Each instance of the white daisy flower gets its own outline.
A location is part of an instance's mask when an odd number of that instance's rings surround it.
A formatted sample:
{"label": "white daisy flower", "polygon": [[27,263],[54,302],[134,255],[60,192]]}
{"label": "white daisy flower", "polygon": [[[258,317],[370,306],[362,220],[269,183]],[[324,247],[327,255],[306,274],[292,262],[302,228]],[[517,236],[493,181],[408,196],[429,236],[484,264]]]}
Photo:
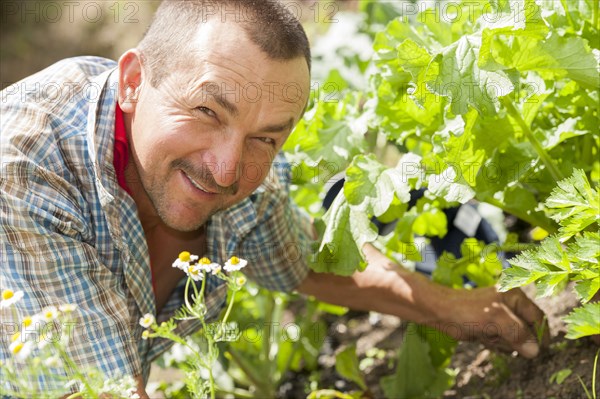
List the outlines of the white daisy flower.
{"label": "white daisy flower", "polygon": [[190,266],[189,262],[186,262],[182,261],[178,258],[173,262],[172,267],[177,268],[184,271]]}
{"label": "white daisy flower", "polygon": [[188,266],[187,270],[185,270],[188,275],[192,280],[197,281],[201,281],[203,278],[203,273],[201,267],[197,263],[196,265],[192,265]]}
{"label": "white daisy flower", "polygon": [[32,317],[28,316],[27,316],[23,318],[21,322],[23,330],[24,329],[25,329],[32,325],[34,320]]}
{"label": "white daisy flower", "polygon": [[225,263],[224,268],[224,270],[228,272],[236,271],[240,270],[246,266],[248,262],[246,260],[239,258],[235,256],[233,256]]}
{"label": "white daisy flower", "polygon": [[235,279],[235,281],[236,285],[240,287],[244,285],[246,282],[247,281],[245,277],[244,276],[240,276]]}
{"label": "white daisy flower", "polygon": [[144,330],[141,337],[143,340],[147,340],[148,339],[150,335],[150,331],[148,330]]}
{"label": "white daisy flower", "polygon": [[214,265],[213,269],[211,271],[212,274],[215,275],[216,275],[221,272],[222,268],[220,264],[215,263],[212,265]]}
{"label": "white daisy flower", "polygon": [[206,257],[202,257],[198,262],[197,264],[200,269],[201,270],[205,272],[212,272],[215,268],[220,267],[220,265],[216,263],[211,262],[209,258]]}
{"label": "white daisy flower", "polygon": [[77,309],[77,305],[75,304],[64,304],[59,306],[59,310],[62,312],[66,313],[70,313],[76,310]]}
{"label": "white daisy flower", "polygon": [[185,272],[187,270],[191,263],[195,262],[198,260],[198,256],[190,254],[188,251],[184,251],[179,254],[179,255],[177,259],[173,262],[172,266],[181,270]]}
{"label": "white daisy flower", "polygon": [[16,291],[16,292],[10,289],[6,289],[2,291],[1,296],[0,305],[0,309],[8,307],[16,303],[23,298],[24,294],[23,291]]}
{"label": "white daisy flower", "polygon": [[48,358],[44,360],[44,365],[48,367],[56,368],[60,366],[61,362],[59,357],[55,355],[55,356],[48,357]]}
{"label": "white daisy flower", "polygon": [[148,328],[155,323],[155,318],[152,314],[148,313],[145,314],[145,315],[140,318],[139,323],[142,327],[147,328]]}
{"label": "white daisy flower", "polygon": [[31,341],[24,342],[20,340],[16,340],[10,344],[9,349],[13,355],[17,360],[21,361],[27,358],[33,349],[33,345]]}
{"label": "white daisy flower", "polygon": [[[56,342],[57,342],[57,338],[56,334],[58,334],[59,333],[52,329],[44,329],[40,334],[38,339],[38,343],[37,345],[38,349],[42,350],[51,343]],[[69,337],[69,334],[64,334],[63,337]]]}
{"label": "white daisy flower", "polygon": [[51,322],[57,318],[59,314],[58,309],[56,306],[47,306],[49,307],[45,307],[39,315],[43,321],[47,322]]}

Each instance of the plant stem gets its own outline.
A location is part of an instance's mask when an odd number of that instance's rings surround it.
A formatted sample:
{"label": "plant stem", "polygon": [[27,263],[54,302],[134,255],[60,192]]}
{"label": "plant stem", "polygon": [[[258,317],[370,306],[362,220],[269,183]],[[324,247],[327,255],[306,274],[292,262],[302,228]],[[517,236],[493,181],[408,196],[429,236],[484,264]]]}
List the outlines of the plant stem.
{"label": "plant stem", "polygon": [[248,399],[255,398],[255,396],[253,395],[248,391],[242,389],[236,388],[235,388],[231,391],[219,388],[218,391],[225,394],[233,395],[237,397]]}
{"label": "plant stem", "polygon": [[527,250],[531,250],[536,248],[540,245],[532,243],[531,243],[516,243],[512,244],[505,244],[498,246],[498,251],[507,252],[521,252]]}
{"label": "plant stem", "polygon": [[234,291],[232,291],[231,296],[230,303],[229,301],[228,307],[222,321],[221,320],[221,324],[223,327],[226,323],[232,309],[236,292]]}
{"label": "plant stem", "polygon": [[596,1],[592,1],[592,25],[597,29],[599,29],[600,27],[598,21],[599,23],[598,16],[598,11],[600,6],[598,2]]}
{"label": "plant stem", "polygon": [[193,309],[190,303],[189,302],[189,294],[188,296],[189,286],[192,279],[189,276],[185,286],[184,295],[184,299],[186,306],[190,312],[193,312]]}
{"label": "plant stem", "polygon": [[211,399],[215,399],[216,397],[216,392],[215,383],[212,371],[212,364],[211,367],[208,369],[209,373],[209,381],[210,387]]}
{"label": "plant stem", "polygon": [[576,28],[569,12],[568,7],[566,0],[560,0],[561,3],[564,9],[567,21],[574,31],[576,31]]}
{"label": "plant stem", "polygon": [[87,378],[82,374],[77,366],[73,361],[65,350],[61,347],[60,343],[54,343],[54,347],[56,348],[60,355],[62,359],[69,367],[72,371],[75,377],[79,379],[85,386],[89,394],[96,394],[92,388],[87,381]]}
{"label": "plant stem", "polygon": [[506,108],[508,112],[516,121],[522,130],[524,134],[533,146],[536,152],[548,170],[554,180],[559,181],[565,178],[555,163],[535,137],[529,126],[525,122],[511,99],[506,96],[501,98],[501,101]]}
{"label": "plant stem", "polygon": [[590,394],[586,386],[581,377],[582,376],[577,375],[577,377],[580,383],[583,388],[587,398],[590,399],[595,399]]}
{"label": "plant stem", "polygon": [[[301,320],[302,320],[299,331],[301,335],[303,332],[308,330],[308,325],[312,320],[317,308],[314,301],[310,300],[306,305],[307,309],[305,314]],[[283,369],[282,369],[276,384],[274,386],[279,386],[284,375],[286,374],[290,367],[295,354],[302,341],[302,337],[298,337],[298,338],[294,343],[292,347],[291,353],[287,360]]]}
{"label": "plant stem", "polygon": [[597,376],[596,372],[597,368],[598,358],[600,354],[600,349],[599,349],[596,354],[593,367],[592,378],[592,385],[593,399],[597,399],[596,388],[596,376]]}
{"label": "plant stem", "polygon": [[528,223],[533,226],[538,226],[542,228],[551,234],[557,231],[557,228],[551,224],[547,219],[541,219],[532,215],[527,214],[525,210],[515,209],[509,208],[504,204],[498,200],[490,196],[487,197],[483,198],[482,197],[481,201],[497,207],[508,213],[509,213]]}
{"label": "plant stem", "polygon": [[[201,290],[199,295],[199,299],[204,303],[204,297],[206,282],[206,272],[203,272],[203,277],[201,286]],[[197,295],[197,290],[196,293]],[[194,285],[195,287],[195,284]]]}
{"label": "plant stem", "polygon": [[[263,329],[263,336],[264,338],[262,342],[262,356],[270,367],[271,339],[272,327],[273,314],[274,304],[275,306],[274,294],[269,292],[268,295],[267,306],[265,312],[265,319]],[[271,370],[269,366],[269,372]]]}
{"label": "plant stem", "polygon": [[251,365],[247,363],[245,359],[232,347],[228,347],[228,353],[230,357],[240,368],[248,378],[250,381],[257,389],[259,391],[255,397],[272,397],[271,390],[262,382],[261,377],[256,375]]}

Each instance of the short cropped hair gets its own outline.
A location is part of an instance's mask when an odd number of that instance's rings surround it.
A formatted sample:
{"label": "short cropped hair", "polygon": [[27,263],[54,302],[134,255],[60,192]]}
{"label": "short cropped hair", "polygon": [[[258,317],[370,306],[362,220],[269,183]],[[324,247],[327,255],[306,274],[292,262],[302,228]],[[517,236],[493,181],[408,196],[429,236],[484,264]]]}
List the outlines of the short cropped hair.
{"label": "short cropped hair", "polygon": [[219,18],[224,22],[237,23],[254,43],[271,59],[284,61],[304,56],[310,72],[311,60],[310,47],[305,31],[298,20],[283,4],[276,0],[164,0],[157,10],[150,26],[138,46],[151,71],[150,84],[156,88],[168,74],[187,59],[191,50],[190,44],[199,27],[211,19]]}

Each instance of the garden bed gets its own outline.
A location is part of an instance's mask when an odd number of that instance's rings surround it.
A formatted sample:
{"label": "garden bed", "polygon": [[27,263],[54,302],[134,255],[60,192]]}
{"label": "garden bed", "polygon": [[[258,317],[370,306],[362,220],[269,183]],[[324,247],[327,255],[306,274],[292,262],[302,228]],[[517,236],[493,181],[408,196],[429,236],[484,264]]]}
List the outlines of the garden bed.
{"label": "garden bed", "polygon": [[[600,348],[589,339],[571,340],[564,339],[565,326],[560,318],[569,312],[578,303],[570,287],[559,295],[535,300],[547,315],[552,339],[550,345],[537,358],[530,360],[518,356],[490,351],[478,343],[461,342],[458,346],[450,367],[457,370],[456,385],[444,393],[444,398],[479,398],[530,399],[547,398],[568,399],[585,398],[586,394],[578,377],[584,382],[591,395],[593,361],[596,353]],[[368,386],[367,397],[384,398],[379,382],[381,378],[394,372],[397,351],[402,342],[405,325],[397,317],[359,312],[351,312],[341,317],[326,315],[329,327],[328,334],[319,356],[319,369],[315,372],[288,373],[279,390],[280,398],[304,398],[311,392],[311,383],[319,389],[333,389],[343,392],[351,392],[359,389],[355,384],[342,378],[335,370],[336,354],[352,344],[356,344],[356,351],[363,368],[362,373]],[[154,366],[151,381],[166,381],[175,382],[182,379],[182,373],[174,369],[160,369]],[[559,384],[551,377],[566,369],[572,372]],[[526,294],[533,296],[535,287],[525,287]],[[297,311],[302,311],[302,306],[292,306]]]}

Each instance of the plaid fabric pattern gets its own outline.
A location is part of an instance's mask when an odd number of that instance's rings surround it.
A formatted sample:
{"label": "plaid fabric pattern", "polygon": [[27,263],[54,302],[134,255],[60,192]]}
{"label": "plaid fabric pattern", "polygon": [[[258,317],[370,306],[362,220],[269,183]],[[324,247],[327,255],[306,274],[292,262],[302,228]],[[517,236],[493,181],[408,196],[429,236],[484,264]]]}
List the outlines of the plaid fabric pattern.
{"label": "plaid fabric pattern", "polygon": [[[78,322],[73,332],[69,353],[79,364],[95,366],[109,376],[124,374],[148,376],[151,361],[170,346],[171,342],[163,340],[142,340],[138,320],[145,313],[155,314],[159,322],[166,320],[183,305],[183,279],[160,313],[156,315],[147,245],[134,201],[118,184],[112,162],[114,143],[114,118],[117,90],[117,75],[114,61],[93,57],[79,57],[62,61],[2,91],[0,190],[0,289],[24,290],[25,296],[18,308],[21,317],[39,312],[45,306],[73,303],[78,305]],[[223,264],[233,254],[250,261],[245,273],[267,289],[288,291],[293,289],[307,276],[306,254],[310,248],[312,227],[308,218],[291,203],[288,188],[290,170],[283,156],[279,154],[268,177],[255,193],[235,206],[213,215],[207,227],[208,257]],[[207,282],[207,299],[210,317],[217,317],[225,302],[227,287],[212,275]],[[3,358],[9,356],[10,333],[16,322],[9,312],[3,312],[0,351]],[[186,335],[200,328],[194,321],[181,321],[177,332]]]}

